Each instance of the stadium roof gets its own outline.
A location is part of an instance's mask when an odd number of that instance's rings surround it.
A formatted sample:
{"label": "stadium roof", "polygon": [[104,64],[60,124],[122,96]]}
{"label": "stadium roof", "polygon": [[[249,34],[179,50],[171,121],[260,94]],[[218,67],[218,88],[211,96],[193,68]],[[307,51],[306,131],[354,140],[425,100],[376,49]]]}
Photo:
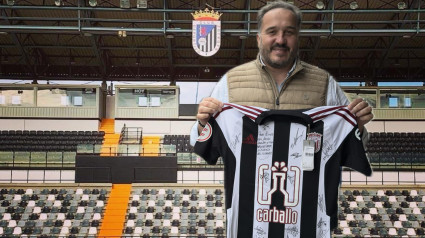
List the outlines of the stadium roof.
{"label": "stadium roof", "polygon": [[[258,52],[256,40],[256,11],[268,1],[250,0],[147,0],[147,8],[138,8],[136,0],[2,0],[0,26],[0,79],[59,80],[101,80],[150,81],[154,80],[171,81],[216,81],[230,68],[255,58]],[[328,70],[340,81],[365,81],[373,84],[378,81],[425,81],[425,2],[420,0],[358,0],[356,10],[352,0],[295,0],[294,4],[302,9],[303,19],[300,41],[300,58]],[[208,7],[222,13],[221,19],[222,30],[220,51],[211,57],[200,57],[192,47],[192,13]],[[120,4],[130,1],[130,8],[121,8]],[[323,9],[319,9],[318,1],[323,3]],[[97,4],[93,8],[89,2]]]}

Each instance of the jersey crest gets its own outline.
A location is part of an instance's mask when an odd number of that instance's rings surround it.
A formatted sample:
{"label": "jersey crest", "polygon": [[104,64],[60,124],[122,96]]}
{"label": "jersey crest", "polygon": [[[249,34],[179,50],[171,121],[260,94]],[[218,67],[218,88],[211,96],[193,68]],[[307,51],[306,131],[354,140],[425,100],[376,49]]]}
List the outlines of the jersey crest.
{"label": "jersey crest", "polygon": [[314,152],[316,153],[320,150],[321,146],[321,141],[322,135],[319,133],[314,132],[312,133],[308,133],[307,136],[307,140],[311,140],[315,142],[315,148]]}
{"label": "jersey crest", "polygon": [[210,124],[208,123],[207,123],[201,132],[197,140],[198,142],[202,142],[206,141],[211,138],[212,132],[212,128]]}

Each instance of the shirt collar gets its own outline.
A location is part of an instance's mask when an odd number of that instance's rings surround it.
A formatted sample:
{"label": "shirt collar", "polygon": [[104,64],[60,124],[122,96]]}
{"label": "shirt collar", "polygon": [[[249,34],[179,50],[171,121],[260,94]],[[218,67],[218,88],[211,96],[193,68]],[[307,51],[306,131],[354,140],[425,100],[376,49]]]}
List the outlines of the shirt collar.
{"label": "shirt collar", "polygon": [[[288,77],[292,74],[296,67],[297,61],[297,60],[296,58],[293,65],[287,74],[287,78]],[[261,54],[259,54],[259,60],[262,67],[266,67],[266,65],[263,60]]]}

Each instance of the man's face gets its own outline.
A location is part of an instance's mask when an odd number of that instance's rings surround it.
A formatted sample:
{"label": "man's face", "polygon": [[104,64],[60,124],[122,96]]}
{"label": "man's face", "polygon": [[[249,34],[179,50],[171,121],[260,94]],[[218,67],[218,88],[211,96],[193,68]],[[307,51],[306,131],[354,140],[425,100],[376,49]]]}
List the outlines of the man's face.
{"label": "man's face", "polygon": [[260,53],[266,65],[278,69],[291,67],[298,53],[298,32],[295,15],[290,11],[285,9],[277,8],[272,10],[271,10],[264,15],[262,22],[262,26],[261,30],[257,36],[257,41]]}

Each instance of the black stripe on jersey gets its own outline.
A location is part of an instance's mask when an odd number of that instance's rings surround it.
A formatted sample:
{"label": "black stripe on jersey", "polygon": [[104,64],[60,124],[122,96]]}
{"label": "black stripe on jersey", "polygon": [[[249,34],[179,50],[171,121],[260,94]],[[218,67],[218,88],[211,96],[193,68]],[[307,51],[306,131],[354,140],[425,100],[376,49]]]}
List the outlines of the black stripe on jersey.
{"label": "black stripe on jersey", "polygon": [[[303,193],[302,199],[301,218],[301,237],[316,237],[317,221],[317,208],[320,198],[318,198],[318,192],[320,171],[321,157],[322,150],[323,144],[323,136],[322,137],[321,147],[314,157],[314,171],[303,171],[303,183],[302,187]],[[323,135],[323,121],[315,123],[313,128],[311,128],[311,132],[316,132]],[[338,168],[338,172],[340,171]]]}
{"label": "black stripe on jersey", "polygon": [[[274,145],[273,150],[272,167],[275,162],[285,162],[286,167],[288,163],[288,158],[290,139],[290,133],[291,122],[288,120],[275,120],[274,137]],[[279,189],[272,194],[272,204],[269,209],[273,209],[274,206],[278,210],[285,210],[284,201],[284,196]],[[276,234],[284,234],[285,228],[285,224],[276,223],[270,222],[269,225],[269,237],[275,237]],[[285,190],[287,181],[285,179]],[[280,185],[280,182],[278,182],[278,189]]]}
{"label": "black stripe on jersey", "polygon": [[240,165],[240,178],[237,180],[240,182],[239,193],[239,206],[238,229],[238,238],[243,238],[252,237],[253,223],[254,216],[253,211],[254,203],[254,199],[256,199],[255,188],[256,161],[253,156],[257,154],[258,125],[246,116],[244,116],[243,119],[242,143]]}

